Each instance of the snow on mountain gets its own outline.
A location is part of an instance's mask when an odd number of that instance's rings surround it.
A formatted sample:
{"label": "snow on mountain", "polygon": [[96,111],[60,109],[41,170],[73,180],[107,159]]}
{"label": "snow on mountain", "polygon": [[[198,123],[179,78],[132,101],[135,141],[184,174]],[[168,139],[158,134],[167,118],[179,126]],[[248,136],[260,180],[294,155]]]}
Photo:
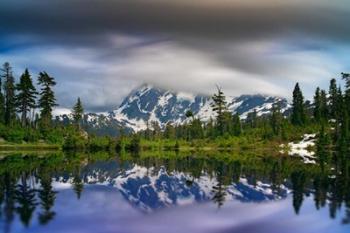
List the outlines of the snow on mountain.
{"label": "snow on mountain", "polygon": [[[181,124],[186,121],[186,111],[192,111],[194,116],[205,122],[217,116],[212,109],[212,100],[210,96],[200,95],[196,95],[189,93],[177,92],[166,90],[148,85],[144,85],[133,91],[125,98],[117,109],[108,113],[89,113],[84,116],[84,124],[87,131],[91,131],[98,134],[106,134],[105,131],[113,135],[118,135],[118,129],[122,128],[127,131],[133,131],[135,132],[146,129],[148,124],[151,128],[151,123],[155,122],[163,129],[167,123]],[[291,108],[286,99],[278,97],[259,95],[243,95],[238,97],[227,97],[228,108],[233,114],[238,113],[242,119],[246,119],[249,113],[256,111],[258,116],[270,114],[273,104],[278,103],[283,112]],[[57,116],[57,120],[68,124],[71,120],[69,115]]]}
{"label": "snow on mountain", "polygon": [[207,96],[193,95],[185,93],[177,93],[150,86],[151,85],[144,85],[139,89],[132,92],[129,96],[125,98],[121,105],[117,110],[113,111],[113,118],[124,123],[135,131],[143,130],[147,128],[147,122],[157,122],[162,128],[169,122],[176,124],[181,124],[186,118],[186,112],[189,110],[195,113],[198,113],[203,105],[211,99]]}
{"label": "snow on mountain", "polygon": [[258,116],[262,116],[271,113],[272,108],[274,104],[279,104],[280,108],[281,106],[282,111],[288,107],[288,105],[287,100],[279,97],[275,97],[262,95],[243,95],[238,97],[234,97],[228,105],[229,110],[240,115],[241,119],[246,119],[249,113],[256,111],[257,115]]}
{"label": "snow on mountain", "polygon": [[[186,119],[186,112],[190,110],[194,113],[194,115],[203,121],[207,121],[211,118],[215,118],[215,112],[211,109],[212,101],[210,96],[199,95],[195,95],[184,93],[178,93],[165,90],[148,85],[144,85],[139,89],[134,91],[124,100],[119,108],[113,112],[113,117],[117,120],[124,123],[135,131],[143,130],[147,128],[147,122],[149,123],[153,121],[158,123],[162,128],[169,122],[176,124],[182,124]],[[260,95],[242,95],[242,96],[231,98],[227,98],[228,108],[233,114],[238,113],[242,119],[245,119],[249,113],[256,111],[258,116],[269,114],[271,111],[273,104],[279,103],[280,107],[285,110],[289,108],[287,100],[282,98]]]}

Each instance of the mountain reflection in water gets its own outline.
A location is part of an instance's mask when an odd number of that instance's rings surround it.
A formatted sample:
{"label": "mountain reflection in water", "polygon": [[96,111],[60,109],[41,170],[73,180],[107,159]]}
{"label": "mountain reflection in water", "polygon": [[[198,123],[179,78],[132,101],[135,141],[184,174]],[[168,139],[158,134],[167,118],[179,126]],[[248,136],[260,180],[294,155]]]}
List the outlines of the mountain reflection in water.
{"label": "mountain reflection in water", "polygon": [[172,156],[155,157],[123,156],[111,156],[103,153],[87,155],[67,155],[60,153],[48,155],[7,155],[0,161],[0,196],[1,210],[0,215],[1,231],[6,232],[161,232],[265,232],[289,232],[287,228],[301,232],[345,232],[349,230],[350,210],[350,184],[348,175],[350,166],[346,163],[331,169],[321,169],[320,166],[304,165],[298,160],[282,157],[242,157],[233,159],[223,156],[184,156],[180,158]]}

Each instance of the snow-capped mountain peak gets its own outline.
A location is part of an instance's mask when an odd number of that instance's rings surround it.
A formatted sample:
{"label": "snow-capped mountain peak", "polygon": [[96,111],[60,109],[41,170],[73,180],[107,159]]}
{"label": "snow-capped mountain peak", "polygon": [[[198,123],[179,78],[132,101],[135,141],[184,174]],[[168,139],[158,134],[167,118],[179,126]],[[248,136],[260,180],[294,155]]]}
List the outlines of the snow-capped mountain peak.
{"label": "snow-capped mountain peak", "polygon": [[128,96],[124,100],[118,109],[113,112],[113,117],[117,120],[125,123],[135,131],[142,130],[147,128],[147,123],[156,122],[163,128],[167,123],[171,122],[175,124],[181,124],[186,118],[186,112],[189,110],[197,114],[201,108],[211,99],[208,96],[196,95],[181,92],[179,93],[150,86],[151,85],[144,85],[139,89],[134,91]]}
{"label": "snow-capped mountain peak", "polygon": [[[211,96],[197,95],[190,93],[170,91],[150,85],[146,84],[132,91],[122,102],[120,106],[116,109],[104,114],[89,113],[85,115],[84,122],[88,130],[101,135],[106,133],[114,135],[118,134],[118,129],[123,128],[125,132],[132,131],[136,132],[145,129],[148,127],[152,128],[152,124],[156,123],[163,129],[167,123],[171,123],[177,125],[186,122],[186,111],[192,111],[195,117],[205,122],[211,119],[215,119],[216,115],[211,106],[212,102]],[[226,97],[228,108],[233,114],[238,113],[242,119],[247,118],[248,114],[255,111],[259,116],[270,114],[273,104],[278,103],[283,112],[291,108],[286,99],[278,97],[254,94],[256,95],[243,95],[236,97]],[[69,116],[63,117],[62,116],[57,119],[65,122],[69,122]]]}
{"label": "snow-capped mountain peak", "polygon": [[[216,118],[211,106],[212,101],[210,96],[199,95],[195,95],[188,93],[179,93],[154,87],[149,85],[145,85],[134,91],[127,97],[125,99],[117,110],[113,111],[114,115],[113,117],[119,121],[124,123],[135,131],[143,130],[147,128],[147,123],[156,122],[163,128],[167,123],[180,124],[186,120],[186,111],[192,111],[196,117],[203,121],[207,121],[211,118]],[[269,114],[271,111],[273,104],[279,103],[282,109],[286,109],[288,106],[286,99],[276,97],[261,95],[244,95],[237,97],[227,98],[228,108],[233,114],[238,113],[244,120],[250,112],[256,111],[258,116]]]}

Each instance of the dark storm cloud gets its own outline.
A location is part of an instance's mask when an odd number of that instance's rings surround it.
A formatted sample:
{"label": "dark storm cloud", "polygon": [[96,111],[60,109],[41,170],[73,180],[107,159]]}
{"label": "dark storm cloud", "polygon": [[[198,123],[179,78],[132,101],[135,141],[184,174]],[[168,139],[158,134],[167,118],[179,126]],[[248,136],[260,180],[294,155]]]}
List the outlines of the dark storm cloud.
{"label": "dark storm cloud", "polygon": [[343,6],[340,1],[333,1],[329,4],[322,0],[300,1],[245,1],[241,3],[237,1],[217,1],[211,4],[206,1],[195,0],[191,1],[151,0],[113,0],[109,1],[87,0],[56,0],[44,1],[40,0],[14,1],[3,0],[0,4],[0,27],[2,32],[26,34],[34,34],[41,37],[51,37],[53,41],[62,39],[60,42],[93,43],[97,45],[103,42],[102,38],[108,33],[125,32],[137,34],[148,33],[154,33],[177,36],[200,37],[229,40],[241,40],[274,37],[292,36],[300,33],[327,39],[346,40],[350,39],[350,20],[349,7]]}
{"label": "dark storm cloud", "polygon": [[330,1],[322,0],[215,0],[78,0],[0,0],[0,62],[10,61],[18,71],[17,76],[26,66],[35,73],[45,69],[58,79],[57,92],[61,107],[71,107],[78,95],[83,98],[87,110],[102,111],[114,109],[129,91],[142,83],[149,83],[172,89],[209,94],[213,91],[215,84],[221,84],[230,95],[253,93],[275,94],[286,96],[296,81],[302,82],[309,95],[315,86],[327,82],[331,75],[340,73],[348,62],[343,54],[348,54],[350,37],[350,7],[345,1],[339,0]]}

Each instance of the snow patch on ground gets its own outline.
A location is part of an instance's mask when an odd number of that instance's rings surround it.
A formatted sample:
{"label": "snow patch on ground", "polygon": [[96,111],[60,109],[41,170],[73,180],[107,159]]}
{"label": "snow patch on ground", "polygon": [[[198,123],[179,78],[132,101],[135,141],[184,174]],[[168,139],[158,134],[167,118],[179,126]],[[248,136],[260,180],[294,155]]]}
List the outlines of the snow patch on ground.
{"label": "snow patch on ground", "polygon": [[[314,151],[310,151],[309,148],[315,146],[315,140],[316,134],[305,134],[302,140],[298,142],[292,142],[288,143],[288,147],[289,149],[288,154],[291,156],[296,156],[301,157],[306,164],[316,164],[315,158],[316,159]],[[285,147],[281,144],[281,148]]]}

